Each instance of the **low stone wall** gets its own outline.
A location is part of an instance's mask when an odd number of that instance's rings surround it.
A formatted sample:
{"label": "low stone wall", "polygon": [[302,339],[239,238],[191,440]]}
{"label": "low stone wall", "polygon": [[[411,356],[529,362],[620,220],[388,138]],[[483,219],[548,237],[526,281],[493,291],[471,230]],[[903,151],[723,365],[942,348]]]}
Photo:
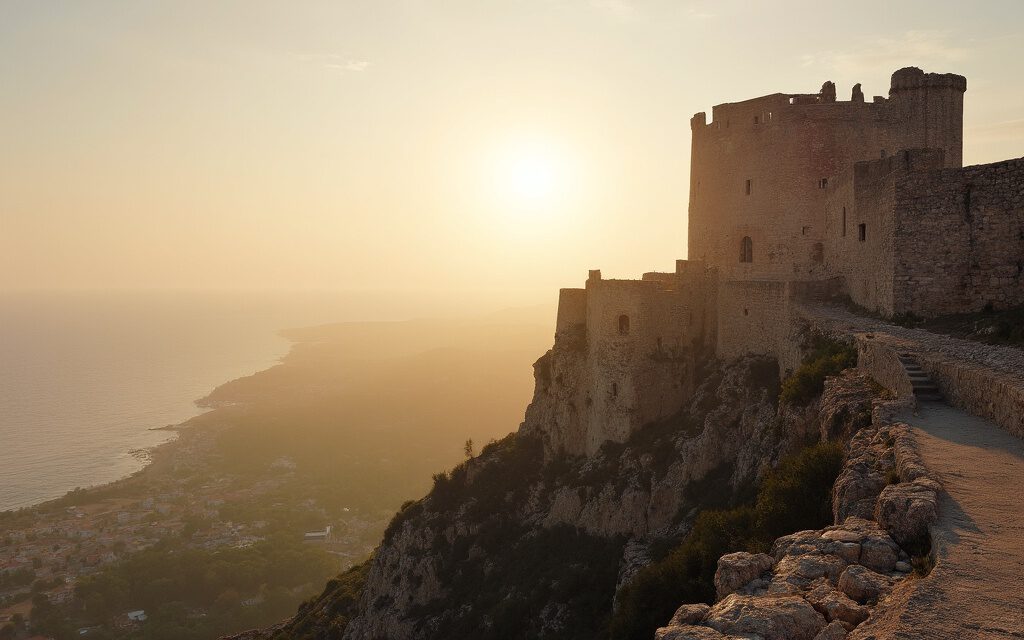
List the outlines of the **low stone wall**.
{"label": "low stone wall", "polygon": [[940,388],[949,403],[972,414],[990,419],[1012,434],[1024,438],[1024,386],[1020,379],[991,370],[944,358],[940,354],[923,352],[915,354],[922,368]]}
{"label": "low stone wall", "polygon": [[1024,438],[1024,353],[1015,348],[983,344],[889,324],[879,319],[853,314],[837,305],[807,305],[797,306],[796,313],[814,330],[827,334],[852,336],[858,344],[858,366],[870,374],[878,382],[895,393],[900,400],[914,401],[909,379],[898,360],[899,354],[906,353],[916,360],[939,388],[948,403],[969,413],[991,420],[1013,435]]}
{"label": "low stone wall", "polygon": [[895,394],[898,399],[913,399],[914,395],[911,381],[899,358],[894,345],[881,342],[875,339],[872,334],[856,334],[855,339],[858,354],[857,363],[858,368],[866,372],[880,384]]}

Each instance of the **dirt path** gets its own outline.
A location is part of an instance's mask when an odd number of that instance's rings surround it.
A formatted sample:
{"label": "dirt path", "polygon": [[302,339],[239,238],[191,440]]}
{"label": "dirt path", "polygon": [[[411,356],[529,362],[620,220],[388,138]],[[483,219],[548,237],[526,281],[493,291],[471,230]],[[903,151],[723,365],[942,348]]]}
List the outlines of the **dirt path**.
{"label": "dirt path", "polygon": [[1024,638],[1024,442],[988,421],[940,403],[923,404],[918,415],[900,417],[914,428],[925,464],[940,478],[945,490],[940,503],[940,519],[932,533],[937,560],[934,570],[924,579],[911,581],[894,596],[892,611],[855,635],[865,638],[977,639]]}

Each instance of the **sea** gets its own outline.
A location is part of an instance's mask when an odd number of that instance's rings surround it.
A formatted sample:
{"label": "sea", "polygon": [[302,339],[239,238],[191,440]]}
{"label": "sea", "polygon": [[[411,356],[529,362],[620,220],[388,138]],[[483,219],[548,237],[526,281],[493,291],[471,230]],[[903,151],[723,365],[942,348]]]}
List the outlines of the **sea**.
{"label": "sea", "polygon": [[397,320],[437,313],[438,308],[406,296],[360,293],[310,292],[89,292],[0,293],[0,511],[25,507],[61,496],[71,489],[107,483],[137,471],[146,463],[145,450],[173,438],[175,432],[158,428],[179,423],[201,412],[194,403],[221,383],[273,366],[291,347],[279,330],[341,321]]}

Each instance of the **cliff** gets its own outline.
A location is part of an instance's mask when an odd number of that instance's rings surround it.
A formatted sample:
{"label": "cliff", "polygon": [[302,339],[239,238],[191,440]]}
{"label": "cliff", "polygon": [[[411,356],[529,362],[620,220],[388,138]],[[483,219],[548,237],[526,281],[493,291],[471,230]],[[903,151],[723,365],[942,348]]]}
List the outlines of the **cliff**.
{"label": "cliff", "polygon": [[322,596],[304,605],[295,618],[278,628],[250,637],[275,638],[420,639],[466,637],[489,638],[607,638],[617,597],[642,568],[660,560],[689,534],[699,513],[749,503],[763,477],[781,460],[822,436],[846,437],[866,421],[872,390],[865,385],[834,385],[824,402],[813,401],[807,407],[779,406],[780,382],[774,360],[750,356],[727,364],[703,359],[696,374],[699,382],[689,402],[674,416],[635,431],[624,443],[608,442],[590,457],[560,454],[556,443],[572,434],[545,433],[540,417],[557,406],[558,395],[571,393],[572,378],[551,376],[546,363],[536,365],[537,391],[521,431],[484,448],[480,455],[434,478],[434,487],[424,499],[406,504],[391,524],[372,559],[330,583]]}

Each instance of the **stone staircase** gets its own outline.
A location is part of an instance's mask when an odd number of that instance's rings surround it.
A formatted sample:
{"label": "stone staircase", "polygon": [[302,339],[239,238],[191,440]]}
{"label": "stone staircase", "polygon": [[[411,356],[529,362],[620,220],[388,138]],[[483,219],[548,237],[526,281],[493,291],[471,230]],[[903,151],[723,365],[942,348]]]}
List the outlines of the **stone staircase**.
{"label": "stone staircase", "polygon": [[908,354],[900,354],[899,359],[910,379],[912,384],[915,397],[920,401],[935,402],[939,402],[943,401],[943,396],[939,388],[923,370],[915,359]]}

